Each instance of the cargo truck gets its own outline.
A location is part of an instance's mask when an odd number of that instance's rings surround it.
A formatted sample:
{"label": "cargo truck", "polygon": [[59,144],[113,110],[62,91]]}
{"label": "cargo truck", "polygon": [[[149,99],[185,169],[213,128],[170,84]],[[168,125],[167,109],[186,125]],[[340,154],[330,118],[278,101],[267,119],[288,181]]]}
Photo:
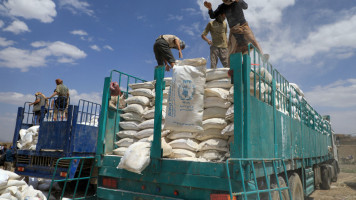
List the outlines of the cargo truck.
{"label": "cargo truck", "polygon": [[[123,78],[140,82],[144,80],[113,70],[109,77],[105,77],[102,101],[102,108],[100,116],[97,150],[95,160],[98,171],[97,199],[140,199],[144,200],[163,199],[208,199],[212,200],[235,199],[303,199],[308,196],[316,189],[329,189],[332,181],[336,181],[338,172],[337,150],[334,144],[334,133],[331,127],[329,116],[322,117],[310,106],[297,87],[291,87],[289,82],[269,63],[262,63],[258,51],[252,50],[245,55],[238,53],[230,56],[231,80],[233,84],[234,112],[234,139],[230,145],[230,158],[223,162],[201,162],[178,160],[163,158],[161,146],[162,100],[162,90],[164,86],[164,66],[155,67],[155,100],[154,137],[151,148],[151,162],[141,175],[117,168],[121,157],[112,155],[117,139],[116,133],[120,130],[119,126],[121,110],[109,108],[108,103],[110,99],[109,85],[111,81],[118,81],[121,85]],[[260,89],[263,85],[271,90],[262,94]],[[114,80],[114,73],[118,74],[119,79]]]}
{"label": "cargo truck", "polygon": [[[76,176],[78,166],[82,167],[79,159],[70,159],[79,157],[84,158],[95,156],[98,131],[98,121],[101,105],[96,103],[81,99],[77,105],[68,105],[67,109],[56,112],[54,105],[56,97],[49,99],[49,106],[42,106],[41,111],[40,123],[36,125],[36,118],[28,101],[23,106],[18,108],[16,123],[13,140],[13,150],[16,158],[15,165],[15,172],[20,175],[58,180],[59,179],[68,179]],[[20,144],[26,144],[21,139],[25,140],[24,137],[25,131],[38,125],[38,133],[31,134],[26,140],[26,142],[30,141],[31,145],[24,146]],[[89,174],[92,164],[91,162],[85,162],[82,169],[84,174],[86,170]]]}

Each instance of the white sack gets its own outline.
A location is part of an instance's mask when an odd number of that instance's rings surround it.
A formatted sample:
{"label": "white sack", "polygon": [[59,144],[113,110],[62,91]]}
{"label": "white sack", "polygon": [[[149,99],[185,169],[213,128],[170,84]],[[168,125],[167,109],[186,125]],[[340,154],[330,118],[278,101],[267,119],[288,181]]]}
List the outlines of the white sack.
{"label": "white sack", "polygon": [[132,144],[138,140],[131,138],[124,138],[114,143],[119,147],[128,147]]}
{"label": "white sack", "polygon": [[21,177],[15,173],[7,170],[0,169],[0,174],[5,174],[9,176],[9,180],[19,180]]}
{"label": "white sack", "polygon": [[133,144],[126,150],[126,151],[124,155],[121,159],[119,164],[117,168],[124,169],[136,173],[141,174],[142,171],[149,165],[150,161],[150,151],[151,143],[145,142],[137,142]]}
{"label": "white sack", "polygon": [[229,90],[221,88],[206,88],[205,91],[205,96],[208,97],[218,97],[222,99],[227,99],[229,94]]}
{"label": "white sack", "polygon": [[168,77],[164,78],[164,79],[166,87],[169,87],[170,86],[172,81],[172,77]]}
{"label": "white sack", "polygon": [[122,110],[126,113],[134,112],[135,113],[142,115],[142,114],[144,111],[144,107],[142,105],[138,104],[132,104],[128,105]]}
{"label": "white sack", "polygon": [[123,156],[125,152],[128,148],[126,147],[120,147],[118,148],[114,150],[113,149],[113,153],[114,155]]}
{"label": "white sack", "polygon": [[123,130],[125,131],[119,131],[116,135],[121,138],[134,138],[137,133],[137,131],[131,130],[125,130],[127,131]]}
{"label": "white sack", "polygon": [[205,87],[208,88],[223,88],[230,89],[232,85],[231,83],[231,79],[229,78],[223,78],[225,79],[220,79],[207,82]]}
{"label": "white sack", "polygon": [[34,125],[36,126],[33,126],[27,129],[27,132],[31,132],[34,133],[34,134],[39,132],[39,127],[41,126],[37,125]]}
{"label": "white sack", "polygon": [[225,120],[221,118],[212,118],[210,119],[204,120],[203,122],[203,126],[204,130],[210,129],[213,128],[221,129],[225,128],[225,127],[227,124]]}
{"label": "white sack", "polygon": [[163,150],[163,157],[167,157],[171,155],[173,153],[172,148],[166,141],[163,137],[161,140],[161,146]]}
{"label": "white sack", "polygon": [[226,108],[216,107],[209,107],[204,110],[203,116],[203,120],[209,119],[212,118],[224,118],[226,114],[227,110]]}
{"label": "white sack", "polygon": [[226,140],[220,139],[210,139],[205,141],[204,141],[199,144],[199,151],[212,150],[224,151],[228,151],[227,144],[228,144]]}
{"label": "white sack", "polygon": [[168,157],[173,158],[183,158],[190,157],[194,158],[196,157],[196,153],[185,149],[173,149],[172,152],[172,154]]}
{"label": "white sack", "polygon": [[[143,112],[143,117],[146,119],[153,119],[154,117],[155,111],[155,107],[151,108],[153,109],[149,109]],[[165,119],[166,113],[166,106],[162,106],[162,119]]]}
{"label": "white sack", "polygon": [[137,83],[133,84],[129,84],[129,87],[134,90],[135,89],[145,88],[148,89],[152,89],[154,88],[154,84],[153,81],[149,81],[151,82]]}
{"label": "white sack", "polygon": [[218,79],[228,78],[228,74],[229,68],[218,68],[216,69],[208,69],[206,72],[206,81],[210,81]]}
{"label": "white sack", "polygon": [[212,128],[214,129],[208,129],[203,132],[198,134],[196,138],[198,140],[203,141],[214,138],[222,139],[227,140],[228,138],[228,136],[224,135],[221,134],[222,129],[216,129]]}
{"label": "white sack", "polygon": [[7,184],[2,186],[0,186],[0,190],[7,188],[7,187],[16,186],[18,187],[23,185],[27,185],[25,181],[21,180],[8,180]]}
{"label": "white sack", "polygon": [[131,113],[129,112],[127,113],[119,115],[127,121],[137,121],[141,122],[144,121],[144,120],[140,114],[133,112]]}
{"label": "white sack", "polygon": [[198,133],[184,132],[174,132],[170,133],[167,137],[167,138],[172,140],[184,138],[195,138]]}
{"label": "white sack", "polygon": [[233,104],[227,109],[225,119],[231,121],[235,120],[234,119],[234,104]]}
{"label": "white sack", "polygon": [[204,106],[205,108],[214,107],[228,108],[231,104],[231,102],[227,100],[222,99],[217,97],[208,97],[204,99]]}
{"label": "white sack", "polygon": [[122,121],[124,122],[120,122],[119,124],[122,129],[127,130],[139,130],[139,127],[138,129],[139,122],[133,121]]}
{"label": "white sack", "polygon": [[137,89],[129,91],[130,94],[134,96],[144,96],[148,98],[153,98],[154,96],[154,94],[151,89]]}
{"label": "white sack", "polygon": [[222,136],[223,135],[231,136],[234,135],[234,122],[231,123],[224,128],[221,132]]}
{"label": "white sack", "polygon": [[184,149],[192,151],[197,151],[198,147],[198,142],[196,140],[192,139],[176,139],[178,140],[174,140],[168,143],[173,149]]}
{"label": "white sack", "polygon": [[0,188],[1,188],[7,185],[7,184],[9,177],[6,173],[0,172]]}
{"label": "white sack", "polygon": [[145,96],[133,96],[129,97],[124,101],[128,104],[139,104],[145,106],[149,104],[150,102],[149,98]]}
{"label": "white sack", "polygon": [[[202,126],[202,122],[204,99],[205,71],[206,60],[202,58],[203,59],[193,59],[181,61],[173,68],[173,76],[169,96],[167,108],[166,117],[165,129],[168,129],[176,131],[198,132],[203,130]],[[182,63],[190,63],[200,65],[196,67],[191,65],[182,65]]]}
{"label": "white sack", "polygon": [[134,136],[139,139],[150,137],[152,134],[153,136],[154,129],[152,128],[150,129],[148,129],[142,130],[138,132],[136,132],[138,133]]}
{"label": "white sack", "polygon": [[154,128],[154,119],[151,119],[144,121],[138,125],[138,128],[142,130],[145,129]]}

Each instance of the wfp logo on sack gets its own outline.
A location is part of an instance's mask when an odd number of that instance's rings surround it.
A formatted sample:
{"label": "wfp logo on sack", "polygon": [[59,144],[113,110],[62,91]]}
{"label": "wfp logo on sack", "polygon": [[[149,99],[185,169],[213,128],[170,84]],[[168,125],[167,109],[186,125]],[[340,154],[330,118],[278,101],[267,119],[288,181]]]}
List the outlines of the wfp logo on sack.
{"label": "wfp logo on sack", "polygon": [[178,95],[181,100],[191,100],[193,97],[195,93],[195,86],[191,80],[183,80],[178,86]]}

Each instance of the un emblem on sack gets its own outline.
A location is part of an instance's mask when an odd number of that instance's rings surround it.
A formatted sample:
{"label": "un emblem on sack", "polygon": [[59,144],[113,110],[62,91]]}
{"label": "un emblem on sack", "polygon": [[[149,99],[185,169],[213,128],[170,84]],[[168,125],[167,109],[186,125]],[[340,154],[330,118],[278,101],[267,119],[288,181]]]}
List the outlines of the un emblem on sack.
{"label": "un emblem on sack", "polygon": [[178,95],[181,100],[191,100],[193,97],[195,93],[195,89],[196,89],[194,84],[193,84],[191,80],[183,80],[183,81],[178,87]]}

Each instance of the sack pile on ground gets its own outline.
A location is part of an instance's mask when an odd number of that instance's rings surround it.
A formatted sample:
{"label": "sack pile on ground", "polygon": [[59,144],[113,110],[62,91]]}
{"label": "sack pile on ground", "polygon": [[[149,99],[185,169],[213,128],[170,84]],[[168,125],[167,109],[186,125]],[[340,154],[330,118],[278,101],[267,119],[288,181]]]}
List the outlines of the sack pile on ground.
{"label": "sack pile on ground", "polygon": [[34,189],[31,185],[29,186],[24,180],[20,180],[21,177],[15,173],[5,170],[0,169],[0,200],[28,200],[45,200],[47,199],[41,191]]}
{"label": "sack pile on ground", "polygon": [[17,148],[21,150],[36,150],[36,146],[38,141],[39,125],[35,125],[27,129],[22,129],[19,131],[20,139],[17,143]]}

